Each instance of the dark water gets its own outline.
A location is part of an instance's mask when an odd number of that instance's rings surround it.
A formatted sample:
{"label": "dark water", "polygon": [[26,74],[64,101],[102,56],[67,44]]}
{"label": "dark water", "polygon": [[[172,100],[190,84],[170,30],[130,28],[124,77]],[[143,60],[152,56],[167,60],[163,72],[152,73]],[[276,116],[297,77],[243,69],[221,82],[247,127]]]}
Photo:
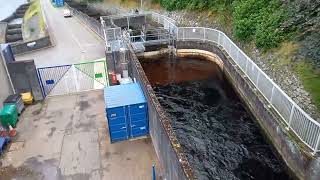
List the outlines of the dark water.
{"label": "dark water", "polygon": [[[234,93],[230,86],[223,77],[217,66],[206,61],[191,60],[182,59],[177,61],[176,66],[171,66],[163,61],[148,63],[142,63],[146,73],[153,86],[156,93],[161,104],[172,120],[172,125],[181,144],[184,148],[190,163],[198,179],[204,180],[209,179],[224,179],[228,180],[235,179],[276,180],[283,180],[290,179],[284,168],[283,163],[276,158],[271,146],[265,140],[261,133],[259,128],[252,119]],[[175,79],[166,73],[175,71]],[[194,72],[203,72],[199,74],[194,74]],[[195,77],[193,81],[191,77]]]}

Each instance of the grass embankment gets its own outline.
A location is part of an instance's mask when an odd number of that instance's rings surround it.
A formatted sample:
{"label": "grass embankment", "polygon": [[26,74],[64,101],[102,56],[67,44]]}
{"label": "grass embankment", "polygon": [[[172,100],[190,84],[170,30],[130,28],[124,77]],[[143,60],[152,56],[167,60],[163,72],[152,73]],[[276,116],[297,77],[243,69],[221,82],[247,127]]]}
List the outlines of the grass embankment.
{"label": "grass embankment", "polygon": [[[32,0],[30,5],[24,16],[24,25],[27,25],[31,18],[35,16],[38,16],[38,27],[39,27],[41,32],[45,32],[45,24],[43,16],[41,9],[41,7],[40,0]],[[24,27],[27,28],[31,33],[35,31],[35,27]]]}
{"label": "grass embankment", "polygon": [[305,62],[299,62],[296,67],[295,69],[299,75],[300,79],[302,80],[303,84],[306,89],[311,95],[315,104],[319,111],[320,107],[320,74],[319,70],[313,69],[315,68],[311,65]]}
{"label": "grass embankment", "polygon": [[275,69],[284,67],[284,66],[288,67],[293,70],[292,71],[296,73],[302,82],[304,87],[310,94],[314,103],[319,111],[320,107],[320,70],[312,66],[308,61],[299,59],[295,61],[294,61],[292,57],[296,54],[299,48],[299,44],[295,42],[291,41],[288,41],[283,43],[277,48],[270,50],[277,60],[277,62],[270,62]]}

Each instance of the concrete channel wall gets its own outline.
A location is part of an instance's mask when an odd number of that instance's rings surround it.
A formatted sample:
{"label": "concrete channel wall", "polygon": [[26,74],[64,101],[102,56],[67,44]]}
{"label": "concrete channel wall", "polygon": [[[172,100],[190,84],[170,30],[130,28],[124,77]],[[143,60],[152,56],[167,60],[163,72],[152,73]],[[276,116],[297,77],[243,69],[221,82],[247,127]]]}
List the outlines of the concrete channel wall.
{"label": "concrete channel wall", "polygon": [[299,179],[317,180],[320,179],[320,156],[311,156],[304,147],[295,143],[299,141],[293,141],[295,137],[284,129],[281,118],[268,104],[269,104],[245,75],[241,70],[233,61],[230,57],[228,57],[226,52],[222,51],[218,45],[212,42],[200,40],[202,41],[181,41],[177,42],[177,49],[196,49],[208,51],[218,55],[225,65],[223,70],[227,78],[232,84],[234,89],[255,118],[257,123],[258,123],[269,141],[289,168],[293,176]]}
{"label": "concrete channel wall", "polygon": [[170,119],[167,117],[165,112],[162,108],[150,84],[138,59],[134,53],[133,54],[133,49],[129,47],[130,51],[129,62],[129,72],[130,76],[136,79],[136,81],[140,84],[148,102],[148,110],[150,131],[150,135],[152,139],[153,144],[161,165],[162,173],[166,179],[171,180],[175,180],[194,179],[193,172],[190,165],[187,160],[182,148],[178,141],[172,128],[170,123]]}
{"label": "concrete channel wall", "polygon": [[1,54],[0,52],[0,84],[1,88],[0,89],[0,110],[3,106],[3,102],[9,95],[13,94],[12,86],[11,86],[7,72],[5,67],[5,63]]}

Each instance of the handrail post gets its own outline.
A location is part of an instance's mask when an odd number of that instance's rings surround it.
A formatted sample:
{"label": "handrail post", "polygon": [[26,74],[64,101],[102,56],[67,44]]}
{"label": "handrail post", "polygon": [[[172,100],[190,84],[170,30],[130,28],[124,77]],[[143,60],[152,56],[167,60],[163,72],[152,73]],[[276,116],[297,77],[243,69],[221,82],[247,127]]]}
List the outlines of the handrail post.
{"label": "handrail post", "polygon": [[316,145],[314,149],[313,155],[315,155],[317,153],[320,142],[320,133],[319,133]]}
{"label": "handrail post", "polygon": [[275,86],[273,84],[272,91],[270,99],[270,103],[272,104],[272,101],[273,99]]}
{"label": "handrail post", "polygon": [[295,108],[294,104],[292,104],[291,113],[290,111],[290,116],[287,129],[288,131],[290,129],[291,123],[293,116],[294,108]]}
{"label": "handrail post", "polygon": [[258,85],[261,72],[259,71],[257,72],[259,72],[257,77],[256,84],[257,88],[259,88]]}
{"label": "handrail post", "polygon": [[203,28],[203,33],[204,31],[203,35],[204,33],[203,40],[203,41],[206,40],[206,28]]}
{"label": "handrail post", "polygon": [[185,39],[185,28],[183,28],[183,42]]}
{"label": "handrail post", "polygon": [[[246,63],[245,72],[247,76],[247,69],[249,62],[248,58],[246,58]],[[231,45],[230,48],[231,50]]]}

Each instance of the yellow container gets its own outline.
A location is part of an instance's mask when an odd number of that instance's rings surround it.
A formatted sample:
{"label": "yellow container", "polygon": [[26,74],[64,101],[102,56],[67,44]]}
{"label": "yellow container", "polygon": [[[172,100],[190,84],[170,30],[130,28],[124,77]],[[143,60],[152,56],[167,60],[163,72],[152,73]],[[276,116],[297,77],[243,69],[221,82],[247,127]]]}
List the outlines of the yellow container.
{"label": "yellow container", "polygon": [[33,100],[33,97],[31,93],[29,92],[25,93],[21,93],[22,99],[24,103],[25,104],[32,104]]}

